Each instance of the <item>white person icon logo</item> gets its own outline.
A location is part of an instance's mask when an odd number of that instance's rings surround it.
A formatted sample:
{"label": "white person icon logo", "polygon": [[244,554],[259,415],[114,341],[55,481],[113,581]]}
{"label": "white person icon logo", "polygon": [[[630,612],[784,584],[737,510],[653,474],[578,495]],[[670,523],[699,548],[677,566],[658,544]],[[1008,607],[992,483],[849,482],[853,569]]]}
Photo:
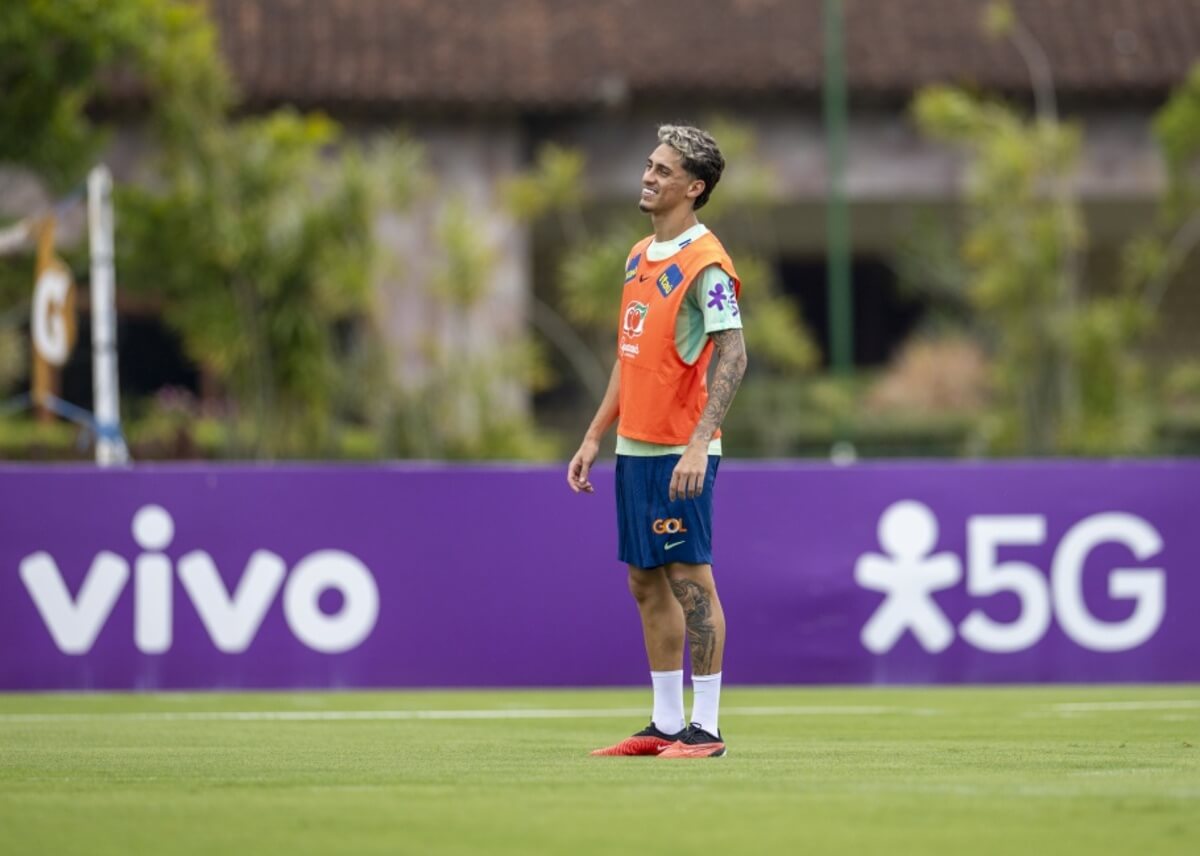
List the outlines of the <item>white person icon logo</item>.
{"label": "white person icon logo", "polygon": [[957,586],[963,576],[959,556],[946,552],[930,555],[938,539],[938,523],[930,509],[920,502],[905,500],[891,505],[880,518],[877,537],[885,553],[865,553],[855,564],[855,580],[864,588],[885,593],[886,598],[864,626],[860,635],[863,645],[873,653],[885,653],[893,647],[906,630],[910,630],[921,645],[930,653],[942,652],[951,644],[955,635],[952,625],[932,598],[932,592]]}

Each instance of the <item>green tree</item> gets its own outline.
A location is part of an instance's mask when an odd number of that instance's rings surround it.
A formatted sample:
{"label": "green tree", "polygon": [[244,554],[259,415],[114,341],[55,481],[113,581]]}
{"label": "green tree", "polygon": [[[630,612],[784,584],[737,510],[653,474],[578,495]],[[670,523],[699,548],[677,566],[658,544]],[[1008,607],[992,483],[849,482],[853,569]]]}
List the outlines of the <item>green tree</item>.
{"label": "green tree", "polygon": [[1150,232],[1131,244],[1126,253],[1126,272],[1132,287],[1141,289],[1147,310],[1154,311],[1158,309],[1167,290],[1185,262],[1200,244],[1200,108],[1200,64],[1196,64],[1183,84],[1174,93],[1155,118],[1153,130],[1164,156],[1167,174],[1166,191],[1157,220]]}
{"label": "green tree", "polygon": [[57,188],[76,183],[104,145],[107,136],[86,111],[98,99],[140,89],[148,94],[156,116],[183,134],[203,127],[190,120],[221,105],[227,83],[214,48],[215,38],[199,4],[177,0],[24,0],[0,5],[0,161],[31,168]]}
{"label": "green tree", "polygon": [[372,221],[379,184],[370,175],[378,166],[350,147],[331,156],[329,149],[340,141],[338,127],[326,118],[283,112],[230,124],[168,168],[165,187],[149,190],[127,187],[121,195],[122,237],[118,259],[124,288],[163,300],[166,321],[179,332],[188,356],[237,402],[235,448],[260,456],[328,454],[339,414],[333,411],[337,386],[355,379],[343,377],[344,361],[339,358],[337,329],[350,328],[368,311],[373,257]]}
{"label": "green tree", "polygon": [[388,390],[371,334],[369,285],[374,264],[373,219],[380,204],[401,208],[415,187],[419,155],[411,144],[393,141],[368,151],[343,139],[339,127],[327,118],[280,111],[263,117],[233,120],[234,96],[202,4],[177,0],[35,0],[0,7],[0,159],[31,169],[57,186],[71,184],[103,149],[108,133],[94,124],[86,107],[114,96],[146,96],[157,155],[141,168],[141,183],[117,188],[119,287],[161,305],[165,319],[233,414],[227,453],[261,456],[331,454],[339,425],[372,417],[366,392],[355,396],[346,390]]}
{"label": "green tree", "polygon": [[[77,186],[110,139],[110,130],[96,120],[98,103],[128,96],[147,103],[153,127],[179,140],[203,135],[220,117],[228,98],[228,82],[215,48],[215,36],[199,4],[178,0],[26,0],[0,4],[0,165],[31,173],[56,193]],[[25,375],[24,360],[18,358],[27,348],[17,327],[28,316],[29,284],[33,267],[32,251],[19,249],[0,263],[0,389]],[[63,249],[76,268],[87,266],[81,247]]]}
{"label": "green tree", "polygon": [[1012,107],[956,87],[934,86],[920,92],[912,107],[917,124],[929,135],[962,148],[971,156],[967,174],[967,224],[961,247],[966,298],[992,350],[995,402],[984,427],[987,446],[997,452],[1031,454],[1075,453],[1105,454],[1149,451],[1153,440],[1153,402],[1139,348],[1153,320],[1137,290],[1128,286],[1110,294],[1083,294],[1082,256],[1087,236],[1071,181],[1082,142],[1082,128],[1059,119],[1048,59],[1005,2],[986,6],[985,26],[995,35],[1009,38],[1027,61],[1035,95],[1035,115],[1028,119]]}
{"label": "green tree", "polygon": [[545,356],[524,332],[514,332],[498,342],[480,329],[488,325],[488,297],[496,261],[496,251],[463,199],[455,197],[443,207],[437,225],[439,266],[430,283],[430,294],[437,303],[440,320],[423,338],[421,367],[410,367],[409,377],[399,382],[388,439],[392,453],[407,457],[458,459],[549,459],[560,452],[555,443],[534,421],[526,403],[530,392],[543,388],[550,378]]}
{"label": "green tree", "polygon": [[[1144,234],[1130,243],[1124,254],[1125,287],[1138,296],[1143,313],[1152,318],[1159,317],[1163,300],[1171,286],[1179,281],[1186,262],[1195,258],[1200,241],[1200,66],[1199,62],[1156,116],[1153,127],[1156,139],[1163,153],[1167,177],[1166,189],[1156,221]],[[1168,411],[1179,405],[1200,413],[1200,360],[1194,352],[1189,358],[1181,359],[1160,377],[1163,406]]]}

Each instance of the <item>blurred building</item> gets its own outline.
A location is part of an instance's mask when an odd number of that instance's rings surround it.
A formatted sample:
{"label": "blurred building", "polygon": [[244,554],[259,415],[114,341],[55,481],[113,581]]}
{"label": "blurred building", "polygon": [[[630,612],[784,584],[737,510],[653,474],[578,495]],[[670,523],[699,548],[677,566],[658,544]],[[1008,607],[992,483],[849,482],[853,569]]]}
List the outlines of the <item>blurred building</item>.
{"label": "blurred building", "polygon": [[[499,254],[482,335],[497,335],[524,323],[524,295],[536,278],[533,230],[510,215],[499,196],[501,181],[527,167],[541,144],[552,140],[580,147],[588,155],[590,192],[598,205],[633,206],[643,162],[659,122],[726,115],[752,126],[779,199],[771,212],[775,268],[823,342],[825,338],[825,212],[828,178],[820,95],[823,75],[822,0],[382,0],[209,0],[222,47],[249,111],[285,105],[324,110],[361,135],[401,127],[426,144],[439,185],[465,198]],[[961,161],[948,149],[920,138],[905,112],[916,89],[930,83],[959,83],[1030,102],[1028,67],[1009,42],[987,38],[981,25],[982,3],[975,0],[845,0],[845,53],[849,84],[848,188],[852,213],[857,363],[884,362],[923,311],[899,296],[893,254],[919,217],[951,214],[961,195]],[[1193,0],[1015,0],[1013,7],[1050,57],[1061,110],[1087,125],[1079,183],[1091,231],[1090,271],[1112,272],[1119,241],[1148,220],[1163,189],[1164,171],[1147,121],[1200,55],[1200,4]],[[380,285],[399,366],[420,360],[403,346],[437,323],[438,308],[422,297],[430,262],[426,252],[442,199],[414,215],[384,224],[383,233],[404,253],[405,273]],[[1188,340],[1200,318],[1200,293],[1174,288],[1167,299],[1163,348]]]}

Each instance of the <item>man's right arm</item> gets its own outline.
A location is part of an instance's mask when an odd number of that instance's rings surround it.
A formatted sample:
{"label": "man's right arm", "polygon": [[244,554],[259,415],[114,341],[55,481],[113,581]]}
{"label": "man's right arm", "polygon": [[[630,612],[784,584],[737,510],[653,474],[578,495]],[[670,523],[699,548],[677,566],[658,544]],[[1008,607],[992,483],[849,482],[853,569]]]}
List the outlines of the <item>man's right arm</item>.
{"label": "man's right arm", "polygon": [[584,492],[592,493],[595,489],[588,479],[589,472],[599,453],[600,442],[610,426],[617,420],[619,413],[620,375],[619,358],[614,364],[605,394],[578,450],[569,464],[567,479],[570,487],[576,493]]}

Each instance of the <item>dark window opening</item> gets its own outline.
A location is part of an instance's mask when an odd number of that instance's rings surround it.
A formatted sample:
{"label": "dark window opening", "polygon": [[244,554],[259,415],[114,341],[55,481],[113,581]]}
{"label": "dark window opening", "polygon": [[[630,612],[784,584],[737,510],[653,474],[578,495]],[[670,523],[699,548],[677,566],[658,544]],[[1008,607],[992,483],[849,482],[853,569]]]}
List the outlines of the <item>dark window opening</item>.
{"label": "dark window opening", "polygon": [[[875,258],[860,256],[852,259],[851,276],[853,303],[853,362],[858,367],[875,367],[887,363],[896,349],[911,333],[924,317],[927,307],[920,301],[902,293],[895,272],[884,262]],[[784,258],[779,263],[778,270],[783,291],[798,300],[806,323],[822,353],[822,364],[828,368],[830,361],[830,325],[829,320],[828,267],[824,258]]]}
{"label": "dark window opening", "polygon": [[[117,315],[117,351],[119,386],[124,411],[127,400],[150,396],[163,387],[180,387],[200,396],[200,373],[198,367],[186,357],[179,337],[155,315]],[[78,315],[78,338],[74,349],[62,373],[62,399],[89,410],[93,409],[91,318],[87,312]]]}

